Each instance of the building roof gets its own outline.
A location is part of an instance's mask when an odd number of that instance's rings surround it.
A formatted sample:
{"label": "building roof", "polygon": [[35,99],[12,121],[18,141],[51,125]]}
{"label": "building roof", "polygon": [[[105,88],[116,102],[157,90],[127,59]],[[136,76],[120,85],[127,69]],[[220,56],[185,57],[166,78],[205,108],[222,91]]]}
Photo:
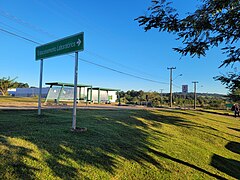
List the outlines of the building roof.
{"label": "building roof", "polygon": [[87,89],[98,90],[111,91],[120,91],[120,89],[104,88],[100,87],[91,87],[93,88],[89,88]]}
{"label": "building roof", "polygon": [[[50,83],[45,83],[46,85],[57,86],[61,86],[74,87],[74,84],[69,83],[57,82],[48,82]],[[92,85],[77,84],[77,87],[92,87]]]}
{"label": "building roof", "polygon": [[[92,87],[92,85],[77,84],[77,87],[88,87],[88,89],[96,90],[111,91],[120,91],[120,89],[105,88],[99,87]],[[50,83],[45,83],[46,85],[55,86],[61,86],[74,87],[74,84],[70,83],[56,82],[48,82]]]}

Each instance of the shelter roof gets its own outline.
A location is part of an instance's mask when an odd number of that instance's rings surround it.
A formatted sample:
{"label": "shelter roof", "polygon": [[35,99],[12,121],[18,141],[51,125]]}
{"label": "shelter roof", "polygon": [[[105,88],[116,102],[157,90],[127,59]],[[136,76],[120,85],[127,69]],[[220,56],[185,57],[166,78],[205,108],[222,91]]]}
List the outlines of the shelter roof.
{"label": "shelter roof", "polygon": [[[46,85],[57,86],[61,86],[74,87],[74,84],[69,83],[57,82],[48,82],[50,83],[45,83]],[[92,87],[92,85],[77,84],[77,87]]]}
{"label": "shelter roof", "polygon": [[104,88],[100,87],[93,87],[90,89],[94,90],[98,90],[109,91],[120,91],[120,89]]}

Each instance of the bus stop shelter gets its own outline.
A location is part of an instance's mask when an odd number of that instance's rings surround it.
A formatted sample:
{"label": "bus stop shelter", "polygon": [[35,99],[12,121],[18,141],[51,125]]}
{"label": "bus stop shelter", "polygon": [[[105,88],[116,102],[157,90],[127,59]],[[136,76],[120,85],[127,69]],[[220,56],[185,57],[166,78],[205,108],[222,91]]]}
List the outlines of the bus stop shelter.
{"label": "bus stop shelter", "polygon": [[[101,102],[101,92],[103,91],[107,93],[107,97],[109,97],[108,93],[111,91],[116,91],[117,95],[118,102],[120,102],[120,98],[119,93],[120,89],[105,88],[97,87],[90,87],[88,88],[87,89],[87,101],[88,99],[91,103],[92,102],[93,96],[93,92],[94,90],[97,91],[97,103],[100,104]],[[90,100],[89,98],[88,94],[89,96],[90,94]]]}
{"label": "bus stop shelter", "polygon": [[[55,103],[59,103],[60,100],[65,98],[65,99],[72,100],[74,99],[73,94],[69,93],[68,92],[68,96],[66,97],[66,93],[65,88],[71,88],[73,92],[74,84],[69,83],[55,82],[51,82],[49,83],[45,83],[46,85],[50,85],[50,87],[46,98],[45,103],[49,100],[51,99],[55,99],[53,100],[57,102]],[[87,93],[86,98],[87,96],[86,100],[88,100],[89,95],[87,94],[90,93],[90,97],[91,97],[91,93],[92,85],[77,84],[77,88],[79,89],[78,94],[80,95],[76,98],[79,100],[81,100],[83,98],[81,93],[83,88],[87,88]],[[59,87],[60,89],[58,91],[52,89],[55,87]],[[54,97],[53,94],[53,92],[54,93]],[[57,91],[55,92],[53,91]],[[91,101],[91,98],[90,99]]]}

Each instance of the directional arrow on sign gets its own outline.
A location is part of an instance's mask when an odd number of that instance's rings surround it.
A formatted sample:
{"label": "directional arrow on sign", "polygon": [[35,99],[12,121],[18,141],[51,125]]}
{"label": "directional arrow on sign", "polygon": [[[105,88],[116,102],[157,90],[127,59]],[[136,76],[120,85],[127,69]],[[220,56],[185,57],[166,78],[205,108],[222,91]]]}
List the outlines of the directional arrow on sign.
{"label": "directional arrow on sign", "polygon": [[76,42],[79,47],[81,43],[81,42],[80,38],[79,40],[78,38],[77,42]]}
{"label": "directional arrow on sign", "polygon": [[[63,38],[56,41],[51,42],[40,46],[36,47],[36,60],[44,59],[56,56],[70,53],[75,52],[83,51],[84,49],[84,33],[82,32],[74,35]],[[57,48],[60,47],[60,46],[65,48]]]}

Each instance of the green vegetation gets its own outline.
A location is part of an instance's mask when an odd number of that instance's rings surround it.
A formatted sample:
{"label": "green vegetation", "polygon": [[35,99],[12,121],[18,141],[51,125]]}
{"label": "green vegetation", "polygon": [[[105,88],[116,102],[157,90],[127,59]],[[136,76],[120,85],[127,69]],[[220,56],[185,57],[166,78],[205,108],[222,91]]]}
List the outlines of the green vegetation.
{"label": "green vegetation", "polygon": [[[178,41],[182,41],[182,47],[172,48],[177,52],[184,56],[190,55],[192,57],[197,56],[199,57],[206,56],[207,51],[214,47],[221,48],[223,54],[226,54],[225,58],[220,66],[220,67],[232,65],[233,68],[235,64],[240,62],[240,49],[238,43],[240,39],[240,5],[239,1],[229,0],[224,1],[222,0],[200,0],[198,5],[193,13],[187,13],[182,17],[174,7],[170,0],[152,0],[152,4],[144,15],[136,18],[139,24],[146,31],[157,28],[161,32],[168,32],[176,35]],[[238,92],[238,96],[239,98],[240,80],[240,74],[236,65],[235,72],[232,71],[224,75],[215,76],[215,80],[219,80],[229,88],[231,94]]]}
{"label": "green vegetation", "polygon": [[[150,92],[138,91],[130,90],[132,91],[125,91],[127,92],[121,91],[120,93],[120,97],[121,103],[125,104],[142,105],[147,105],[150,107],[168,107],[169,105],[169,93]],[[226,104],[232,104],[235,102],[230,101],[228,97],[224,95],[216,94],[198,93],[197,96],[197,104],[198,108],[211,109],[217,109],[226,110]],[[181,93],[173,93],[173,102],[175,107],[189,108],[193,107],[194,99],[194,95],[193,93],[189,93],[185,95]],[[2,104],[6,105],[7,104],[16,104],[33,103],[37,103],[38,101],[38,97],[20,97],[4,96],[0,96],[0,105]],[[54,103],[54,101],[48,100],[49,104]],[[44,98],[42,98],[42,102],[46,102]],[[67,104],[68,103],[64,101],[64,103],[66,103]]]}
{"label": "green vegetation", "polygon": [[44,110],[44,114],[40,117],[36,115],[36,111],[32,111],[0,110],[0,179],[110,179],[224,179],[240,179],[240,119],[232,117],[196,111],[164,110],[100,110],[86,109],[77,111],[77,127],[87,127],[88,131],[80,133],[70,131],[72,110]]}
{"label": "green vegetation", "polygon": [[26,83],[20,83],[15,81],[16,78],[12,79],[9,77],[2,77],[4,78],[0,78],[0,95],[7,96],[8,94],[8,89],[13,88],[27,88],[30,86]]}
{"label": "green vegetation", "polygon": [[[132,90],[125,92],[121,91],[120,94],[120,99],[122,103],[131,104],[141,105],[145,105],[157,107],[162,106],[169,106],[169,93],[147,92],[141,91],[143,90],[137,91]],[[197,102],[196,102],[198,107],[210,109],[226,109],[226,108],[225,104],[229,103],[229,99],[227,96],[218,94],[198,93],[197,96]],[[179,93],[173,93],[173,102],[175,106],[186,107],[193,107],[194,101],[194,94],[192,93],[185,94]]]}
{"label": "green vegetation", "polygon": [[[37,103],[38,101],[38,97],[20,97],[4,96],[0,96],[0,103],[14,103],[18,102],[21,103],[32,102]],[[42,101],[44,101],[43,99]]]}

